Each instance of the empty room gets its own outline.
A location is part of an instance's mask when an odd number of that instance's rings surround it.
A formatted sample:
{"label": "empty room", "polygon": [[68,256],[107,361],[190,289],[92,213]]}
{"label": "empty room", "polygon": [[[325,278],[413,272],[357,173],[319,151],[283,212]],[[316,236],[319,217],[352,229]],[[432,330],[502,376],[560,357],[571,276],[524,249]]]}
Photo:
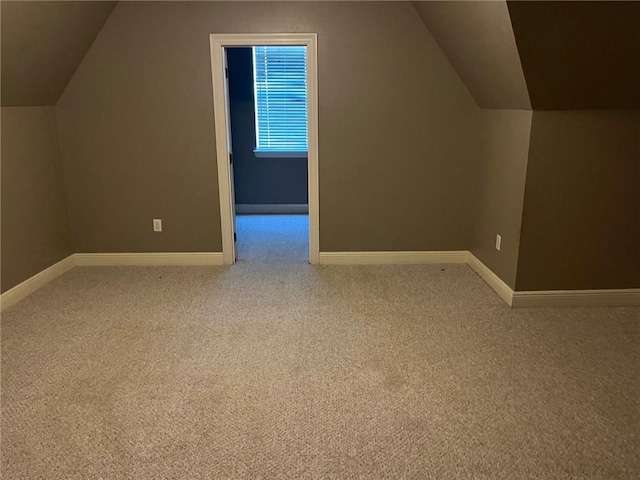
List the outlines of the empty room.
{"label": "empty room", "polygon": [[619,479],[640,479],[640,71],[640,2],[574,1],[334,1],[1,1],[1,285],[1,475],[3,479]]}

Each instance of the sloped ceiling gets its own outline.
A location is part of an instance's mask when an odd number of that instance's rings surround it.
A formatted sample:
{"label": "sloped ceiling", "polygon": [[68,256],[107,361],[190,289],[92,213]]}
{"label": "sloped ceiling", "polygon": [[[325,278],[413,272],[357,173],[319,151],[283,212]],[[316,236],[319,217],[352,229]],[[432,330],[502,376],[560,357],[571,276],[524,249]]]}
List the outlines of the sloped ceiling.
{"label": "sloped ceiling", "polygon": [[484,108],[500,108],[546,110],[640,108],[640,2],[636,1],[439,1],[413,2],[414,7],[480,106]]}
{"label": "sloped ceiling", "polygon": [[416,10],[468,88],[480,107],[485,108],[531,109],[528,93],[512,28],[506,1],[428,1],[424,2],[412,2]]}
{"label": "sloped ceiling", "polygon": [[508,1],[508,7],[533,108],[537,110],[640,108],[640,2],[634,1]]}
{"label": "sloped ceiling", "polygon": [[[416,10],[480,106],[486,108],[537,109],[640,108],[640,69],[637,65],[640,54],[640,2],[634,1],[434,1],[412,2]],[[55,104],[117,2],[111,1],[2,1],[0,5],[1,23],[1,105],[30,106]]]}
{"label": "sloped ceiling", "polygon": [[1,100],[3,106],[30,106],[55,105],[58,99],[117,2],[33,1],[4,1],[0,2],[1,28]]}

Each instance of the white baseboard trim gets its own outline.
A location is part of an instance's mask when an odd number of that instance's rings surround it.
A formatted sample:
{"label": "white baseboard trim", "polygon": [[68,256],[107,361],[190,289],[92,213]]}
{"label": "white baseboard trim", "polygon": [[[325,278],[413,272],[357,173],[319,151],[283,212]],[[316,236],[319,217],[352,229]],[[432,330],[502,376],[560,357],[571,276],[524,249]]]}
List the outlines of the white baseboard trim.
{"label": "white baseboard trim", "polygon": [[236,204],[235,209],[237,214],[308,214],[309,211],[308,204]]}
{"label": "white baseboard trim", "polygon": [[220,252],[174,252],[165,253],[81,253],[75,254],[75,265],[80,266],[195,266],[199,265],[204,266],[214,266],[223,264],[223,254]]}
{"label": "white baseboard trim", "polygon": [[17,303],[59,276],[77,266],[208,266],[214,266],[223,265],[223,256],[221,252],[178,252],[176,253],[101,253],[97,254],[87,253],[73,254],[61,261],[49,267],[17,285],[0,295],[0,311],[3,311]]}
{"label": "white baseboard trim", "polygon": [[409,252],[320,252],[319,263],[326,265],[364,265],[387,264],[439,264],[447,263],[468,264],[495,292],[508,305],[514,307],[572,307],[591,306],[595,307],[616,306],[640,306],[640,289],[545,291],[515,291],[510,287],[482,262],[469,251],[433,251],[421,252],[411,251]]}
{"label": "white baseboard trim", "polygon": [[[595,307],[618,306],[640,306],[640,289],[567,290],[563,291],[514,291],[475,256],[467,251],[449,251],[413,252],[319,252],[319,263],[327,265],[434,264],[454,263],[459,264],[467,264],[511,307]],[[223,265],[223,254],[219,252],[177,252],[175,253],[85,253],[73,254],[24,281],[0,295],[0,311],[7,309],[56,278],[77,266],[214,266]]]}
{"label": "white baseboard trim", "polygon": [[380,251],[376,252],[319,252],[319,263],[327,265],[331,264],[336,265],[358,265],[403,264],[432,264],[455,263],[467,263],[469,252],[465,251],[411,251],[393,252]]}
{"label": "white baseboard trim", "polygon": [[75,266],[75,259],[73,254],[45,269],[10,289],[0,295],[0,311],[3,311],[17,303],[56,278],[70,270]]}
{"label": "white baseboard trim", "polygon": [[501,279],[481,261],[470,252],[467,252],[468,256],[468,266],[472,269],[494,290],[496,294],[510,306],[513,306],[513,301],[514,291]]}
{"label": "white baseboard trim", "polygon": [[599,307],[622,306],[640,306],[640,289],[604,289],[600,290],[579,290],[557,291],[515,291],[513,295],[512,307]]}

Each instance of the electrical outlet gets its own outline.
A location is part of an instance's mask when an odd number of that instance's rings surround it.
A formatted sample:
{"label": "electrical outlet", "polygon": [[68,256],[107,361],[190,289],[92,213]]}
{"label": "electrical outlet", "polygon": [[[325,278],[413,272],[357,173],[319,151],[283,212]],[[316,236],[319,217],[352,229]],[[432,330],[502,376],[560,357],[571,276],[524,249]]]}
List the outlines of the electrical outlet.
{"label": "electrical outlet", "polygon": [[153,219],[153,231],[156,232],[162,232],[162,220],[160,219]]}
{"label": "electrical outlet", "polygon": [[496,241],[495,246],[496,250],[500,251],[501,249],[501,235],[497,234],[496,237]]}

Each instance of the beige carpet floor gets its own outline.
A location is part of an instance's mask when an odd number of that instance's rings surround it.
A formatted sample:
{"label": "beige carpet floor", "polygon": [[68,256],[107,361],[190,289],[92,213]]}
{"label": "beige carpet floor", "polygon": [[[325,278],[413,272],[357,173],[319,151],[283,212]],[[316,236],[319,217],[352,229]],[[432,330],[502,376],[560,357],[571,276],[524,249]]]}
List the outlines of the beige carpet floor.
{"label": "beige carpet floor", "polygon": [[[640,478],[640,308],[510,309],[466,266],[310,266],[298,257],[275,253],[262,262],[246,237],[239,248],[241,260],[235,267],[130,267],[76,268],[2,314],[2,479],[356,479],[400,478],[467,479],[627,479]],[[273,220],[296,230],[304,218]],[[239,232],[258,232],[262,227],[243,225]],[[282,250],[286,241],[266,249]]]}

